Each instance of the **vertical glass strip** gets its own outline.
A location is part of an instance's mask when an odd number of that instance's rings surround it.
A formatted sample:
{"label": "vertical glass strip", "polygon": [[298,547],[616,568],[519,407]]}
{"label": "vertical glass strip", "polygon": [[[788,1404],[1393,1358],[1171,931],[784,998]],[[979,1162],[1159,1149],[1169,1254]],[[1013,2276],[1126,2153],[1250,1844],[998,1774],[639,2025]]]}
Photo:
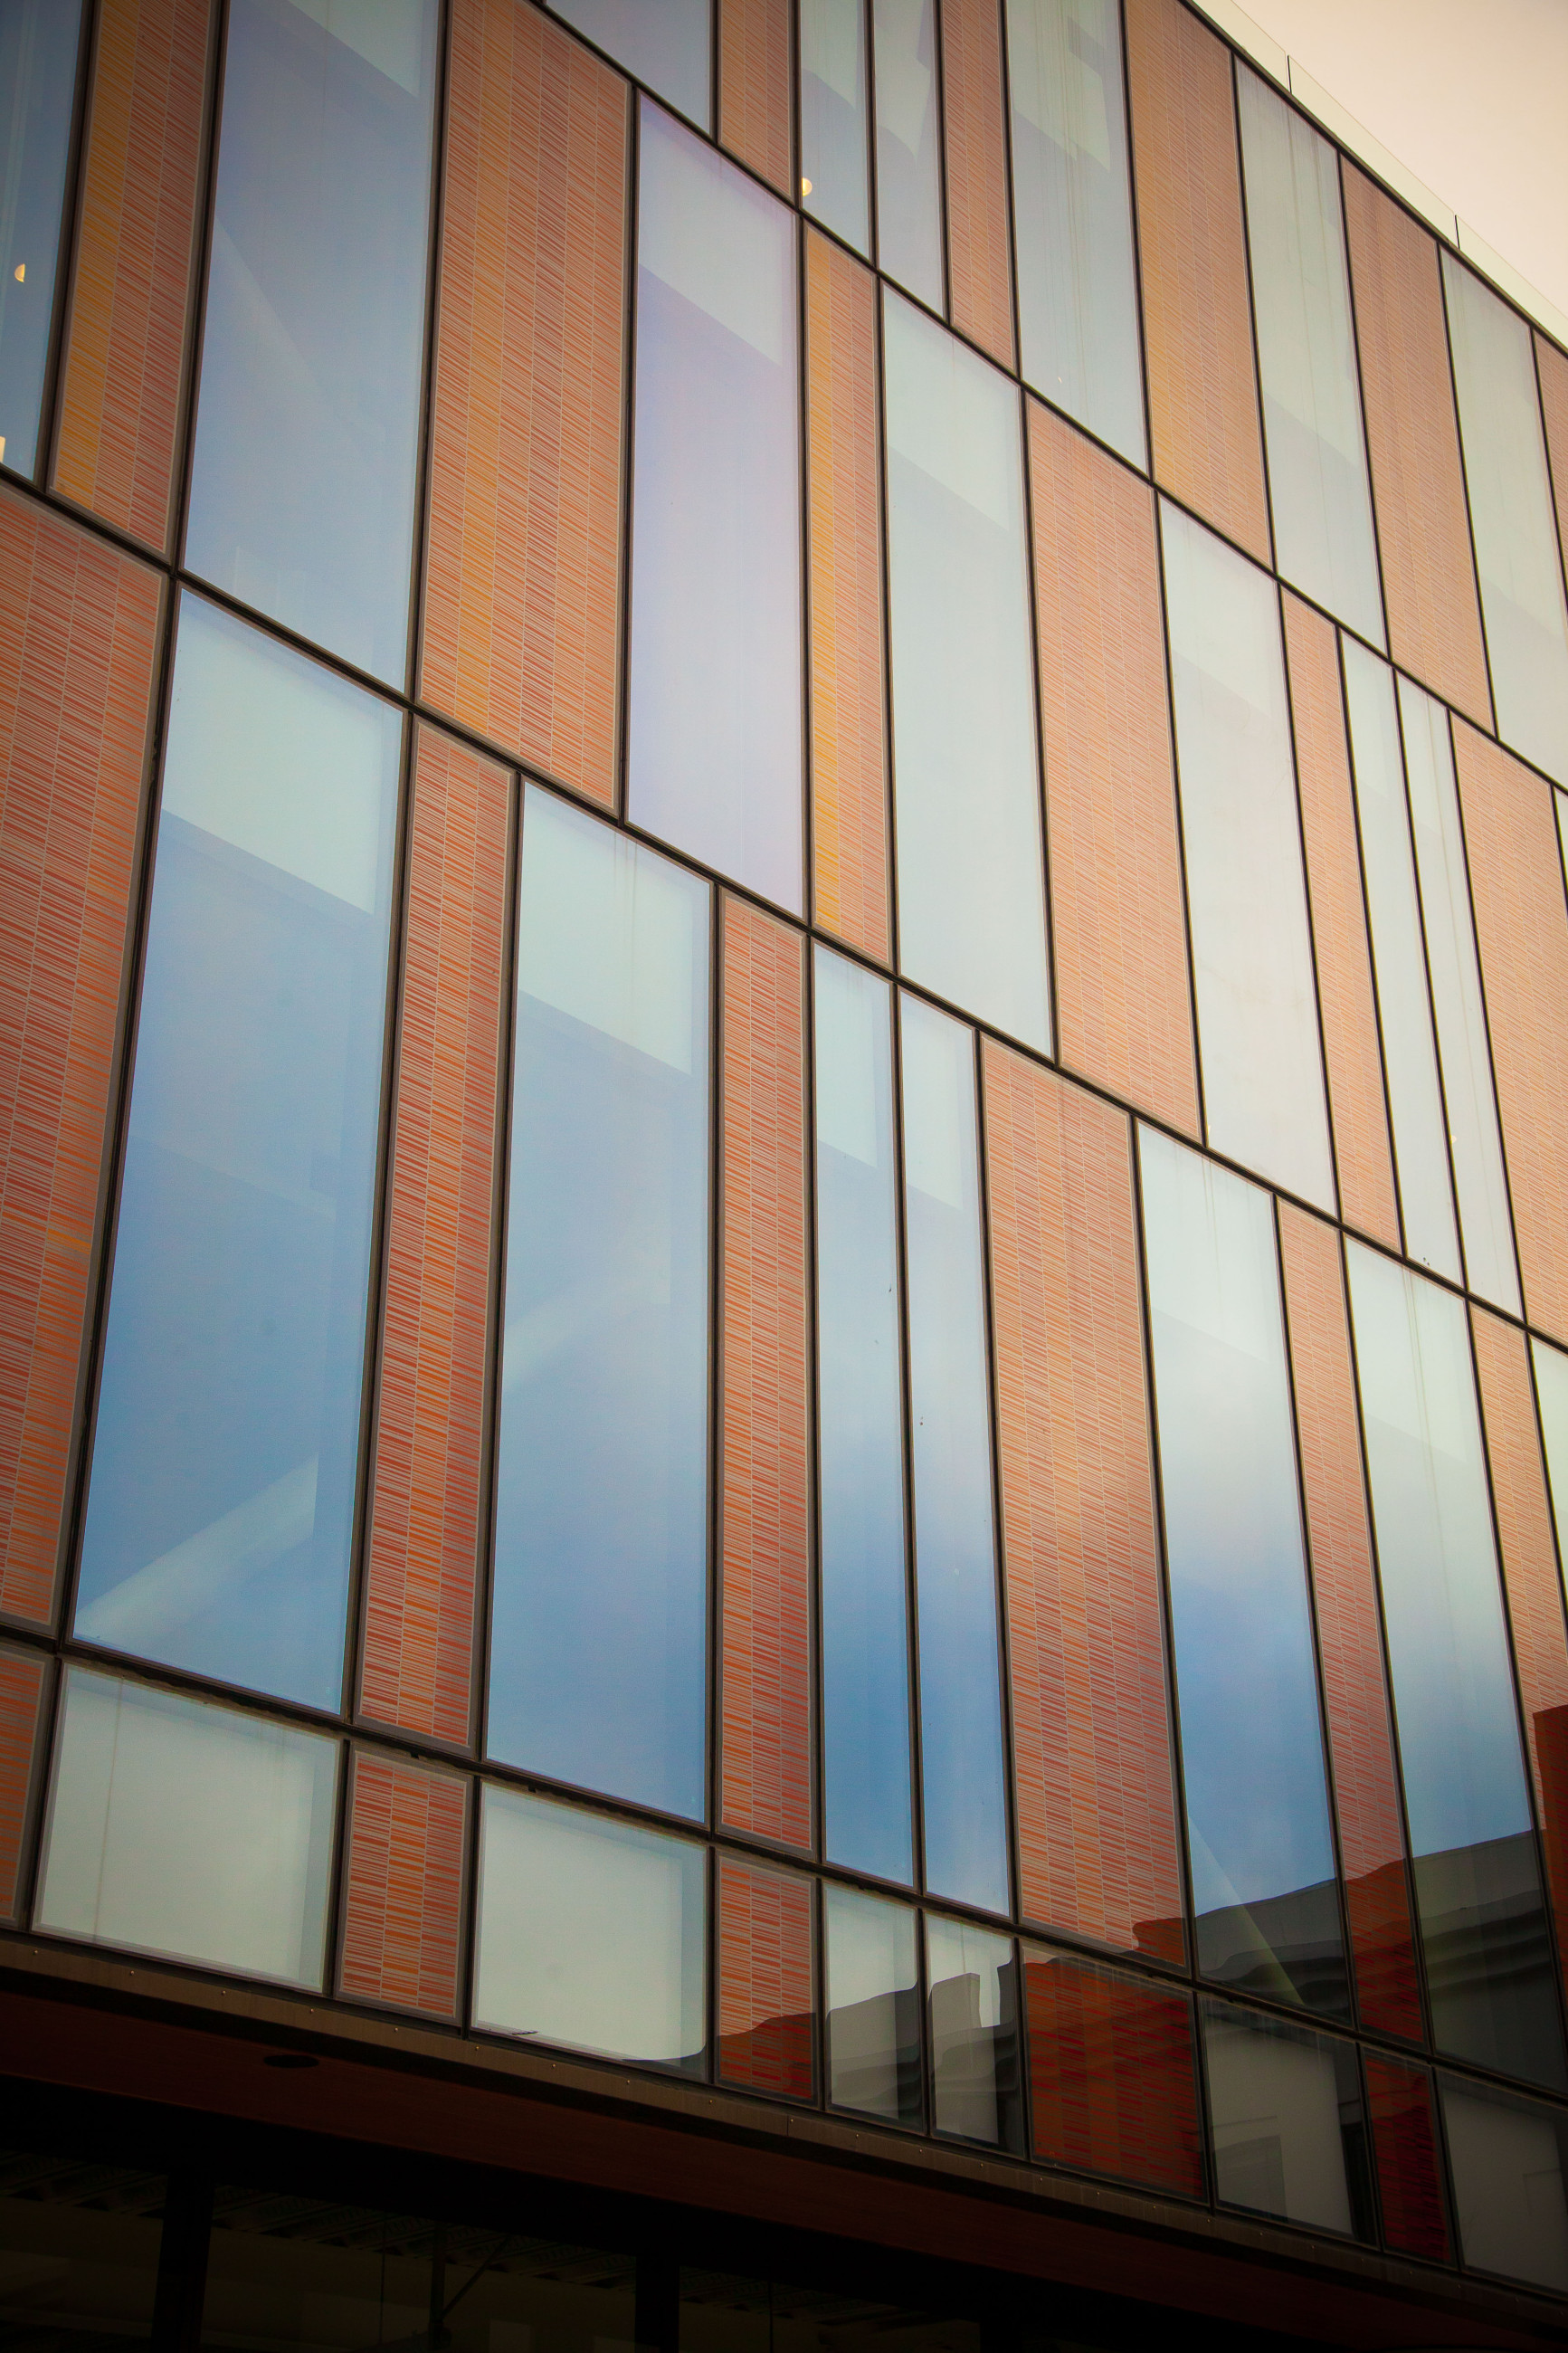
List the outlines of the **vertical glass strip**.
{"label": "vertical glass strip", "polygon": [[1184,1990],[1128,1977],[1075,1956],[1026,1946],[1022,1950],[1031,2098],[1033,2153],[1037,2160],[1130,2181],[1182,2198],[1202,2199],[1204,2177],[1191,1996]]}
{"label": "vertical glass strip", "polygon": [[1531,1344],[1561,1571],[1568,1587],[1568,1355],[1537,1338]]}
{"label": "vertical glass strip", "polygon": [[775,2098],[811,2100],[816,2087],[815,1891],[812,1880],[722,1853],[718,1857],[718,1936],[717,2074],[721,2081]]}
{"label": "vertical glass strip", "polygon": [[0,1923],[19,1924],[25,1833],[30,1823],[34,1778],[41,1763],[39,1736],[47,1694],[47,1682],[52,1682],[52,1664],[43,1651],[0,1644]]}
{"label": "vertical glass strip", "polygon": [[0,7],[0,463],[29,478],[35,470],[37,437],[48,355],[77,77],[82,0],[4,0]]}
{"label": "vertical glass strip", "polygon": [[1020,2077],[1020,2027],[1016,1949],[1012,1938],[987,1933],[969,1923],[944,1919],[928,1913],[924,1917],[931,2051],[933,2124],[937,2132],[1025,2153],[1024,2105]]}
{"label": "vertical glass strip", "polygon": [[873,0],[876,121],[878,257],[880,269],[937,313],[945,310],[941,206],[940,128],[936,54],[935,0]]}
{"label": "vertical glass strip", "polygon": [[915,1912],[908,1906],[828,1883],[826,1889],[828,2094],[831,2105],[917,2128],[922,2120],[921,2006]]}
{"label": "vertical glass strip", "polygon": [[1207,1999],[1201,2005],[1215,2185],[1220,2203],[1275,2216],[1328,2232],[1375,2241],[1363,2102],[1354,2044]]}
{"label": "vertical glass strip", "polygon": [[1369,2049],[1363,2052],[1372,2149],[1381,2205],[1384,2242],[1392,2251],[1435,2262],[1453,2261],[1441,2181],[1441,2168],[1430,2074],[1426,2069]]}
{"label": "vertical glass strip", "polygon": [[342,1940],[337,1989],[349,1998],[452,2021],[458,2014],[460,1989],[468,1779],[465,1775],[377,1750],[353,1750],[342,1883]]}
{"label": "vertical glass strip", "polygon": [[805,209],[863,255],[869,254],[868,79],[865,0],[801,0],[799,21],[801,98],[801,196]]}
{"label": "vertical glass strip", "polygon": [[711,129],[711,0],[547,0],[554,13],[580,31],[639,81],[706,131]]}
{"label": "vertical glass strip", "polygon": [[1462,2258],[1468,2267],[1522,2281],[1559,2295],[1568,2294],[1568,2126],[1561,2111],[1478,2083],[1438,2077]]}

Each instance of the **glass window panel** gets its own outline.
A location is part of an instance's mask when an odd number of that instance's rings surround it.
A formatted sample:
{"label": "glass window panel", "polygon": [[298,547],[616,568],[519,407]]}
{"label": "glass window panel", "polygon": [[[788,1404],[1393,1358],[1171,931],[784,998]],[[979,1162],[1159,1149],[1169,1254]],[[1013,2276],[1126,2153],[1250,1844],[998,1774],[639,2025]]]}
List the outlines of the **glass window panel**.
{"label": "glass window panel", "polygon": [[925,1920],[935,2129],[1021,2152],[1024,2144],[1019,2069],[1017,1968],[1013,1942],[969,1925],[927,1914]]}
{"label": "glass window panel", "polygon": [[1536,1338],[1532,1343],[1536,1383],[1560,1560],[1568,1585],[1568,1356]]}
{"label": "glass window panel", "polygon": [[510,1198],[500,1413],[489,1734],[489,1753],[544,1773],[681,1814],[700,1815],[704,1791],[709,1265],[709,887],[537,787],[526,798],[521,864]]}
{"label": "glass window panel", "polygon": [[997,1912],[1010,1911],[988,1375],[973,1032],[916,998],[900,999],[910,1375],[926,1884],[933,1893]]}
{"label": "glass window panel", "polygon": [[800,32],[802,197],[806,209],[864,255],[869,252],[868,146],[865,0],[801,0]]}
{"label": "glass window panel", "polygon": [[1406,1252],[1418,1262],[1458,1282],[1461,1279],[1459,1253],[1407,806],[1393,670],[1350,638],[1342,640],[1360,831],[1388,1094]]}
{"label": "glass window panel", "polygon": [[1469,1288],[1516,1315],[1521,1309],[1447,713],[1441,705],[1401,676],[1398,692],[1412,822],[1453,1168]]}
{"label": "glass window panel", "polygon": [[914,1913],[908,1907],[830,1884],[826,1886],[827,2039],[830,2102],[892,2122],[919,2126],[922,2117],[920,2005]]}
{"label": "glass window panel", "polygon": [[0,0],[0,462],[27,476],[33,473],[53,316],[62,216],[76,90],[81,0]]}
{"label": "glass window panel", "polygon": [[880,268],[935,311],[945,310],[941,212],[940,130],[936,53],[935,0],[873,0],[877,156],[878,256]]}
{"label": "glass window panel", "polygon": [[1145,461],[1142,387],[1131,209],[1120,14],[1116,0],[1007,0],[1007,25],[1013,181],[1023,374],[1043,395],[1142,468]]}
{"label": "glass window panel", "polygon": [[835,1862],[903,1882],[912,1877],[904,1479],[889,990],[877,976],[819,946],[815,956],[816,1204],[821,1587],[826,1852]]}
{"label": "glass window panel", "polygon": [[1018,394],[1009,380],[917,311],[889,292],[884,309],[898,885],[902,966],[916,980],[1044,1052],[1051,1039]]}
{"label": "glass window panel", "polygon": [[395,711],[199,599],[183,599],[128,1135],[76,1617],[77,1633],[112,1647],[326,1708],[339,1704],[365,1347],[402,723]]}
{"label": "glass window panel", "polygon": [[1297,1481],[1272,1206],[1265,1192],[1145,1127],[1139,1130],[1161,1463],[1199,1963],[1205,1975],[1335,2015],[1347,2012],[1348,2001]]}
{"label": "glass window panel", "polygon": [[154,2304],[165,2185],[163,2177],[58,2157],[7,2151],[0,2155],[0,2342],[12,2353],[89,2353],[99,2346],[117,2350],[149,2343]]}
{"label": "glass window panel", "polygon": [[1441,2097],[1463,2258],[1468,2265],[1561,2293],[1568,2292],[1568,2202],[1564,2194],[1564,2173],[1568,2168],[1568,2121],[1560,2113],[1480,2084],[1441,2076]]}
{"label": "glass window panel", "polygon": [[1568,619],[1529,325],[1475,275],[1445,251],[1443,268],[1470,512],[1500,735],[1546,772],[1568,785]]}
{"label": "glass window panel", "polygon": [[1255,318],[1276,547],[1280,573],[1332,614],[1381,647],[1385,642],[1350,300],[1337,150],[1244,63],[1238,87]]}
{"label": "glass window panel", "polygon": [[1204,2039],[1217,2195],[1222,2201],[1320,2229],[1366,2239],[1374,2237],[1364,2116],[1356,2053],[1350,2044],[1213,2001],[1203,2002]]}
{"label": "glass window panel", "polygon": [[1349,1250],[1351,1299],[1395,1713],[1436,2044],[1451,2054],[1554,2086],[1568,2085],[1512,1679],[1465,1309],[1460,1299],[1357,1243]]}
{"label": "glass window panel", "polygon": [[475,2024],[484,2028],[699,2074],[705,2067],[705,1851],[697,1844],[500,1788],[483,1790],[476,1951]]}
{"label": "glass window panel", "polygon": [[551,7],[648,88],[707,131],[711,123],[711,0],[548,0]]}
{"label": "glass window panel", "polygon": [[186,550],[190,568],[314,642],[398,685],[405,672],[424,357],[437,0],[385,0],[379,7],[328,8],[321,0],[234,0],[227,24],[224,99]]}
{"label": "glass window panel", "polygon": [[321,1987],[340,1749],[331,1738],[83,1669],[68,1670],[47,1830],[37,1926],[49,1933],[148,1951],[228,1970],[316,1988]]}
{"label": "glass window panel", "polygon": [[628,769],[631,818],[785,908],[800,910],[802,803],[801,544],[795,226],[791,211],[647,101],[641,111]]}
{"label": "glass window panel", "polygon": [[1335,1201],[1276,588],[1268,576],[1174,508],[1161,502],[1184,833],[1208,1139],[1215,1147],[1326,1209]]}

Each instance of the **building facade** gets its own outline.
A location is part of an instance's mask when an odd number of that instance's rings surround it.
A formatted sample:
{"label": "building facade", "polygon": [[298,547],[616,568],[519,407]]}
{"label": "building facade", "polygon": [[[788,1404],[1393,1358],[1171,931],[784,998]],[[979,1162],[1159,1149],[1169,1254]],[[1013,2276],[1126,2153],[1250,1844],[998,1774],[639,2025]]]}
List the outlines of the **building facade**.
{"label": "building facade", "polygon": [[1180,0],[0,0],[0,2345],[572,2353],[1214,2346],[1541,2347],[1568,2335],[1568,353]]}

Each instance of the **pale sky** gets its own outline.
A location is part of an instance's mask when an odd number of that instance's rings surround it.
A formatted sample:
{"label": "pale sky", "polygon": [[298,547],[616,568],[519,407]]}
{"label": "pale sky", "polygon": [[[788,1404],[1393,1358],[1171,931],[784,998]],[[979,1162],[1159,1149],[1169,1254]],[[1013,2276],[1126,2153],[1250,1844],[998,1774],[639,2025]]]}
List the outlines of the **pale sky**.
{"label": "pale sky", "polygon": [[1436,195],[1564,312],[1568,312],[1568,0],[1239,0],[1249,15]]}

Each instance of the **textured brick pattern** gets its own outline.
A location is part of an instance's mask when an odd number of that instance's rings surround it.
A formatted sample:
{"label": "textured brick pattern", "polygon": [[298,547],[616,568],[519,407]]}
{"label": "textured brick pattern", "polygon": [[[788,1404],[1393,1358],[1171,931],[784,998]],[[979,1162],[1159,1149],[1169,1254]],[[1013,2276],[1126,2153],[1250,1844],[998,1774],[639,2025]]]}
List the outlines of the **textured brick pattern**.
{"label": "textured brick pattern", "polygon": [[1013,367],[1015,351],[999,0],[944,0],[940,14],[942,32],[949,268],[952,324],[1005,366]]}
{"label": "textured brick pattern", "polygon": [[1558,524],[1560,551],[1568,565],[1568,358],[1537,332],[1534,340],[1549,459]]}
{"label": "textured brick pattern", "polygon": [[79,237],[64,365],[55,487],[68,497],[161,552],[169,543],[178,416],[189,325],[195,221],[209,43],[210,0],[104,0],[100,19],[83,170]]}
{"label": "textured brick pattern", "polygon": [[1429,2074],[1425,2069],[1369,2051],[1365,2055],[1368,2107],[1385,2242],[1395,2253],[1437,2262],[1452,2261],[1445,2213]]}
{"label": "textured brick pattern", "polygon": [[1009,1627],[1023,1915],[1038,1924],[1178,1961],[1184,1957],[1164,1651],[1152,1485],[1128,1121],[1121,1113],[988,1039],[983,1052],[1006,1605]]}
{"label": "textured brick pattern", "polygon": [[628,134],[627,85],[568,36],[515,0],[457,0],[453,16],[421,680],[424,699],[537,768],[608,806],[615,799]]}
{"label": "textured brick pattern", "polygon": [[1045,733],[1048,839],[1062,1060],[1112,1092],[1195,1138],[1200,1128],[1152,501],[1143,484],[1033,399],[1027,403],[1041,696]]}
{"label": "textured brick pattern", "polygon": [[1362,2021],[1381,2033],[1422,2040],[1421,2008],[1389,1704],[1384,1661],[1339,1240],[1332,1228],[1282,1202],[1280,1235],[1308,1533],[1338,1820]]}
{"label": "textured brick pattern", "polygon": [[1287,590],[1283,597],[1287,654],[1320,1002],[1342,1213],[1348,1224],[1398,1250],[1400,1235],[1336,637],[1332,625]]}
{"label": "textured brick pattern", "polygon": [[1392,658],[1432,691],[1485,725],[1490,725],[1490,705],[1460,459],[1436,244],[1429,233],[1347,161],[1342,169],[1362,372],[1365,424]]}
{"label": "textured brick pattern", "polygon": [[463,1746],[469,1740],[494,1200],[510,779],[501,770],[426,726],[419,733],[414,798],[402,1018],[396,1063],[385,1292],[368,1554],[365,1638],[360,1705],[366,1717]]}
{"label": "textured brick pattern", "polygon": [[1489,740],[1461,724],[1455,729],[1457,759],[1499,1105],[1527,1315],[1541,1329],[1568,1342],[1568,919],[1552,788]]}
{"label": "textured brick pattern", "polygon": [[720,0],[719,119],[721,144],[786,197],[792,196],[794,141],[791,17],[789,0]]}
{"label": "textured brick pattern", "polygon": [[162,591],[153,573],[37,505],[0,491],[0,1610],[41,1625],[51,1611],[110,1092]]}
{"label": "textured brick pattern", "polygon": [[453,1774],[360,1750],[354,1754],[349,1823],[340,1991],[349,1998],[448,2019],[457,2015],[467,1782]]}
{"label": "textured brick pattern", "polygon": [[1152,1989],[1088,1965],[1024,1950],[1024,1978],[1035,2158],[1194,2199],[1204,2195],[1191,2006],[1185,1994]]}
{"label": "textured brick pattern", "polygon": [[777,2097],[807,2101],[814,2092],[813,1897],[811,1883],[803,1878],[725,1857],[720,1858],[718,1885],[718,2072],[721,2082]]}
{"label": "textured brick pattern", "polygon": [[814,911],[816,923],[884,964],[889,956],[887,794],[879,519],[875,280],[841,248],[809,227],[805,236],[808,504]]}
{"label": "textured brick pattern", "polygon": [[724,897],[721,916],[721,1207],[722,1230],[721,1548],[721,1816],[724,1824],[804,1849],[811,1840],[809,1516],[803,940],[797,934],[738,900]]}
{"label": "textured brick pattern", "polygon": [[18,1917],[23,1843],[37,1751],[37,1740],[46,1668],[41,1654],[0,1647],[0,1921],[10,1923]]}
{"label": "textured brick pattern", "polygon": [[1128,0],[1128,63],[1155,479],[1213,525],[1267,565],[1269,549],[1229,49],[1178,0]]}

